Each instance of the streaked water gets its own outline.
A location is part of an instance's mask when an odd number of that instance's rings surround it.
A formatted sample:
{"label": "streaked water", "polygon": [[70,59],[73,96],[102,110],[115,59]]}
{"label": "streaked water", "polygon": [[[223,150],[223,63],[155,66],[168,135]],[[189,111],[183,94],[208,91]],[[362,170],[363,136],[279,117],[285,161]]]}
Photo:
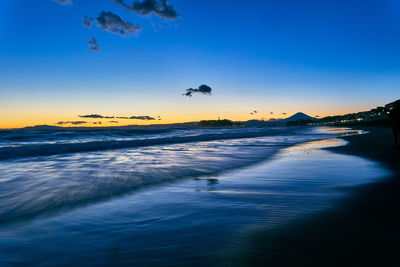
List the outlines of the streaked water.
{"label": "streaked water", "polygon": [[[109,132],[95,133],[93,137],[85,131],[83,138],[79,133],[51,133],[29,133],[29,137],[22,138],[23,133],[3,133],[2,146],[3,152],[28,148],[29,153],[21,152],[9,153],[0,160],[0,264],[50,265],[91,264],[170,265],[193,265],[216,264],[223,262],[226,249],[236,243],[240,244],[240,233],[256,226],[273,227],[298,216],[331,207],[333,201],[345,194],[340,188],[367,183],[386,175],[386,171],[375,163],[356,157],[336,154],[319,149],[325,147],[344,145],[344,141],[333,138],[325,129],[293,128],[255,129],[216,129],[176,130],[140,133],[136,132],[127,133]],[[78,152],[58,148],[71,143],[84,148]],[[106,142],[122,142],[125,146],[112,149]],[[51,153],[40,153],[44,145],[53,145]],[[151,140],[158,140],[153,145],[140,140]],[[97,149],[87,150],[95,141]],[[17,140],[10,140],[13,134]]]}

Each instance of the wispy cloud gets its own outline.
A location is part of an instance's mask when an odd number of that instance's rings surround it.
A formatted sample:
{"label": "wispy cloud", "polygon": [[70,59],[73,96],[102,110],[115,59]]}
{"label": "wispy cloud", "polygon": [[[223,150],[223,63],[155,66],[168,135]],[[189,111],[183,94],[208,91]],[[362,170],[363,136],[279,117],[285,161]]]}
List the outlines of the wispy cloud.
{"label": "wispy cloud", "polygon": [[91,37],[88,42],[89,46],[89,49],[97,52],[100,51],[101,51],[101,49],[97,41],[94,37]]}
{"label": "wispy cloud", "polygon": [[[170,5],[168,0],[135,0],[132,2],[127,4],[124,0],[110,0],[113,2],[129,11],[141,16],[149,16],[153,14],[165,20],[175,20],[181,16],[179,15],[172,5]],[[123,36],[128,35],[133,35],[137,36],[140,31],[142,31],[142,26],[139,24],[135,25],[128,21],[124,20],[119,16],[109,11],[102,11],[96,19],[97,25],[106,31]],[[97,52],[101,50],[100,46],[95,38],[91,37],[88,42],[90,50]],[[87,16],[83,16],[82,26],[90,28],[93,26],[94,18]],[[51,0],[63,6],[71,5],[73,4],[73,0]],[[154,30],[156,31],[163,26],[157,22],[151,22]],[[126,0],[131,1],[133,0]]]}
{"label": "wispy cloud", "polygon": [[[77,115],[81,118],[100,119],[117,119],[134,120],[156,120],[156,119],[150,116],[105,116],[97,114],[90,114],[88,115]],[[112,123],[119,123],[114,121],[113,121]]]}
{"label": "wispy cloud", "polygon": [[93,18],[87,16],[83,16],[83,20],[82,24],[86,27],[91,28],[91,27],[93,23]]}
{"label": "wispy cloud", "polygon": [[136,26],[129,22],[122,19],[117,15],[111,12],[108,12],[102,11],[96,19],[98,24],[103,30],[116,34],[123,36],[127,34],[136,34],[140,31],[142,30],[141,24]]}
{"label": "wispy cloud", "polygon": [[84,118],[100,119],[113,119],[116,117],[114,116],[105,116],[97,114],[92,114],[88,115],[78,115],[79,117]]}
{"label": "wispy cloud", "polygon": [[206,95],[211,95],[212,89],[212,88],[206,85],[201,85],[198,89],[194,89],[192,88],[186,89],[186,93],[182,94],[185,96],[187,96],[192,97],[193,93],[200,93]]}
{"label": "wispy cloud", "polygon": [[121,116],[123,117],[115,117],[118,119],[134,120],[156,120],[156,119],[150,116],[133,116],[127,117]]}
{"label": "wispy cloud", "polygon": [[148,116],[132,116],[128,119],[135,120],[150,120],[148,121],[152,120],[155,120],[155,118]]}
{"label": "wispy cloud", "polygon": [[67,124],[75,125],[79,125],[86,124],[89,122],[83,121],[60,121],[55,124],[60,125],[69,125]]}
{"label": "wispy cloud", "polygon": [[124,0],[110,0],[123,7],[127,10],[141,16],[147,16],[153,13],[163,19],[167,19],[174,20],[181,16],[177,13],[172,5],[169,5],[167,0],[161,0],[159,1],[155,0],[151,0],[135,1],[130,5],[125,3]]}
{"label": "wispy cloud", "polygon": [[72,5],[72,0],[52,0],[62,5]]}

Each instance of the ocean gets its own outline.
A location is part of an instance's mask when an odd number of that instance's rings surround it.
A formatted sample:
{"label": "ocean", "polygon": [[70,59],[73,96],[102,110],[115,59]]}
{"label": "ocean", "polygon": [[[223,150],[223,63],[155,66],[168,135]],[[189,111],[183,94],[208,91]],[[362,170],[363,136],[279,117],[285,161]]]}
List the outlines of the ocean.
{"label": "ocean", "polygon": [[345,189],[387,177],[387,171],[378,164],[358,157],[332,153],[324,148],[346,145],[339,135],[364,133],[356,130],[318,127],[277,127],[273,128],[240,128],[140,130],[115,129],[109,130],[0,130],[0,264],[40,266],[67,265],[199,266],[224,264],[254,229],[279,227],[292,220],[317,211],[329,209],[349,192]]}

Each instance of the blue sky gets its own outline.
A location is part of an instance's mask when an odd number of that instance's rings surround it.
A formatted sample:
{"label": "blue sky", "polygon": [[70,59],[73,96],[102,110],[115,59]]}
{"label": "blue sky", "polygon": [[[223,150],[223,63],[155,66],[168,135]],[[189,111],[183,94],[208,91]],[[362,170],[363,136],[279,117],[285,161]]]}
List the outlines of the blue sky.
{"label": "blue sky", "polygon": [[[4,0],[0,15],[0,110],[6,116],[0,120],[0,127],[16,127],[33,124],[52,123],[62,120],[75,120],[78,114],[146,115],[163,117],[163,122],[174,122],[225,117],[232,119],[251,119],[248,112],[254,109],[260,110],[260,117],[268,119],[272,110],[275,114],[302,111],[314,115],[331,115],[368,109],[398,99],[400,95],[400,2],[395,0],[299,1],[292,0],[270,1],[239,1],[217,0],[212,1],[170,0],[169,4],[182,16],[176,19],[163,19],[155,15],[141,16],[129,11],[109,0],[88,1],[84,0],[72,0],[72,5],[62,5],[53,0]],[[122,36],[103,30],[95,20],[102,11],[111,12],[124,20],[143,27],[137,36]],[[205,83],[213,88],[212,96],[197,94],[190,98],[182,96],[186,88],[196,88]],[[93,36],[102,48],[98,53],[89,49],[87,40]],[[93,25],[90,29],[82,25],[83,16],[94,17]],[[139,124],[152,122],[128,121]],[[125,0],[126,5],[134,2]]]}

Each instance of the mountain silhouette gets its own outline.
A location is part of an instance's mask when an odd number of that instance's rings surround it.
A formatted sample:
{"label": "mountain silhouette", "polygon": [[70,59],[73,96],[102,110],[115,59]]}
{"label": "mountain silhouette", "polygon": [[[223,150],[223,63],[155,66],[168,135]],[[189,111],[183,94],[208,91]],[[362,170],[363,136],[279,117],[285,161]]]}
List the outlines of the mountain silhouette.
{"label": "mountain silhouette", "polygon": [[302,112],[299,112],[285,119],[279,121],[283,122],[287,122],[301,120],[314,120],[318,119],[310,116],[309,116],[306,114]]}

